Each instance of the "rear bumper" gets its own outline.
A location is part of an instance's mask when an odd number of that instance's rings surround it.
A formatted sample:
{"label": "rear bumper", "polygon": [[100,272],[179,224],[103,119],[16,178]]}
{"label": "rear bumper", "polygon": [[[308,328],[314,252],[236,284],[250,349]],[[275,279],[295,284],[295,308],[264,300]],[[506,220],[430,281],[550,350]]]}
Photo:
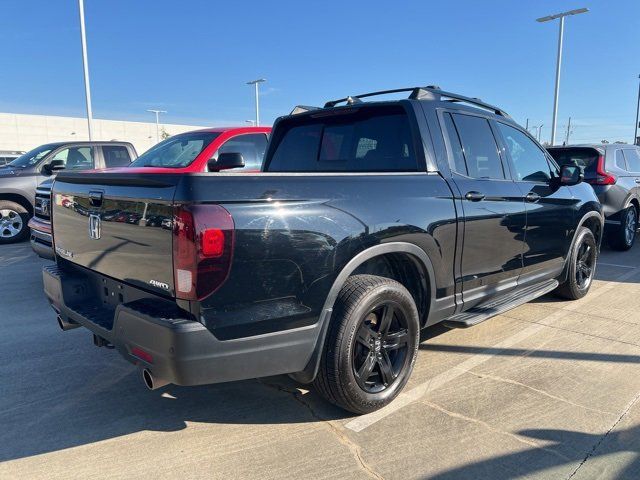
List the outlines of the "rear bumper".
{"label": "rear bumper", "polygon": [[53,249],[53,242],[49,224],[42,222],[34,218],[31,218],[28,224],[31,230],[30,237],[30,241],[32,249],[37,255],[45,259],[54,260],[55,256]]}
{"label": "rear bumper", "polygon": [[[309,361],[320,331],[320,323],[306,327],[239,339],[222,341],[217,339],[204,325],[191,319],[173,303],[158,297],[149,302],[142,299],[119,304],[113,308],[96,305],[91,280],[81,274],[65,272],[55,264],[43,267],[43,278],[45,294],[54,309],[66,322],[79,324],[113,345],[126,360],[150,370],[154,376],[178,385],[197,385],[253,378],[302,371]],[[132,353],[136,347],[151,355],[151,361],[139,358]]]}

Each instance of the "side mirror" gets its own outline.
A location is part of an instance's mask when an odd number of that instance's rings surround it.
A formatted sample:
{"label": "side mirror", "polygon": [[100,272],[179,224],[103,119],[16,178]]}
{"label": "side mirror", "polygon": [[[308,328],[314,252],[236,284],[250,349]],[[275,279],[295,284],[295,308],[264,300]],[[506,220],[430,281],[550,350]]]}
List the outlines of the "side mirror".
{"label": "side mirror", "polygon": [[583,181],[584,177],[584,172],[583,168],[575,165],[563,165],[560,169],[560,176],[559,181],[560,185],[570,186],[579,184]]}
{"label": "side mirror", "polygon": [[61,159],[54,159],[46,165],[45,164],[44,169],[50,174],[51,174],[56,171],[59,171],[65,169],[65,161]]}
{"label": "side mirror", "polygon": [[244,160],[242,154],[238,153],[230,152],[219,153],[217,160],[211,158],[208,162],[208,170],[211,172],[217,172],[223,170],[237,168],[243,168],[245,165]]}

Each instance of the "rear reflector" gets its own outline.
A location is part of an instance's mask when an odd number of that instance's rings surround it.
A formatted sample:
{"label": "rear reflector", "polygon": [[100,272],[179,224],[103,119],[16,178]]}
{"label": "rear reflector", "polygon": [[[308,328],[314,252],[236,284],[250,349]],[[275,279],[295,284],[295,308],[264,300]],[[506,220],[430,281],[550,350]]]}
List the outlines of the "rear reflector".
{"label": "rear reflector", "polygon": [[153,358],[151,354],[145,351],[138,347],[132,347],[130,354],[150,364],[154,363],[153,362]]}
{"label": "rear reflector", "polygon": [[232,261],[234,241],[234,225],[232,217],[228,211],[219,205],[190,205],[176,207],[174,212],[173,251],[174,274],[176,289],[176,297],[187,300],[200,300],[210,295],[222,285],[228,276]]}

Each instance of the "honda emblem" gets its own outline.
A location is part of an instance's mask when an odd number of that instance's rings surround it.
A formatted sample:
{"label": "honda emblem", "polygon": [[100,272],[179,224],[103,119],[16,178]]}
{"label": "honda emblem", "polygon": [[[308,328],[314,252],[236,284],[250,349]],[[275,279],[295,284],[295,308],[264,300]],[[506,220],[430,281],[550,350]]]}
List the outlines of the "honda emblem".
{"label": "honda emblem", "polygon": [[89,237],[92,239],[97,240],[101,238],[101,220],[99,215],[90,214],[89,219]]}

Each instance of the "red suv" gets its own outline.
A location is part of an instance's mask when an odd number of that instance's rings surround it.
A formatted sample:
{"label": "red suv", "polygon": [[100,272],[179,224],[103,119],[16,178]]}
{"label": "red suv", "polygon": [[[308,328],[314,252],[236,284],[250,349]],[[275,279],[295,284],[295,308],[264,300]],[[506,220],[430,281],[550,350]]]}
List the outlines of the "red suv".
{"label": "red suv", "polygon": [[[132,168],[145,173],[196,173],[232,169],[239,172],[260,171],[271,127],[230,127],[228,128],[210,128],[174,135],[152,147],[128,166],[94,171],[98,173],[125,170],[130,173]],[[54,259],[52,243],[49,209],[37,208],[38,202],[49,204],[52,181],[45,181],[37,188],[35,216],[30,221],[32,249],[42,258]],[[141,211],[140,217],[130,216],[125,221],[132,222],[141,220],[143,216]]]}

